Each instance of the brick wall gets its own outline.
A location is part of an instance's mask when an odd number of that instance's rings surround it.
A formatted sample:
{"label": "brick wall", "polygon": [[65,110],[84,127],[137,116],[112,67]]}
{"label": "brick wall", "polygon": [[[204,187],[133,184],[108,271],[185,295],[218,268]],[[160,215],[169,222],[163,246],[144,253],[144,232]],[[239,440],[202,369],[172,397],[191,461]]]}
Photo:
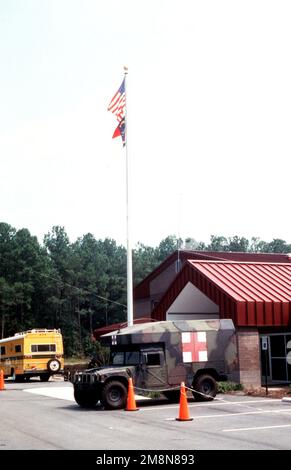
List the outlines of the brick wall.
{"label": "brick wall", "polygon": [[237,328],[237,337],[238,349],[239,363],[240,383],[247,387],[261,387],[261,373],[260,350],[260,345],[259,334],[257,328]]}

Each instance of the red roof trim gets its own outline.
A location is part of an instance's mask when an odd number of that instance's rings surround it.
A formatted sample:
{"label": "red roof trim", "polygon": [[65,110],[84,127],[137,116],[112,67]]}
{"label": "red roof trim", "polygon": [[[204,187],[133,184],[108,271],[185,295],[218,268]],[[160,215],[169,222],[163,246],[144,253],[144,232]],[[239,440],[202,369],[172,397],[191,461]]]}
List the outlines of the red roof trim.
{"label": "red roof trim", "polygon": [[[151,280],[152,280],[165,270],[178,259],[178,252],[180,258],[184,263],[188,258],[192,258],[205,260],[207,259],[211,260],[216,259],[224,259],[222,258],[208,255],[208,253],[204,252],[195,252],[183,250],[179,250],[174,252],[169,256],[161,263],[150,273],[138,284],[134,287],[134,299],[138,299],[145,298],[150,296],[149,288],[149,284]],[[216,253],[219,254],[219,252]]]}

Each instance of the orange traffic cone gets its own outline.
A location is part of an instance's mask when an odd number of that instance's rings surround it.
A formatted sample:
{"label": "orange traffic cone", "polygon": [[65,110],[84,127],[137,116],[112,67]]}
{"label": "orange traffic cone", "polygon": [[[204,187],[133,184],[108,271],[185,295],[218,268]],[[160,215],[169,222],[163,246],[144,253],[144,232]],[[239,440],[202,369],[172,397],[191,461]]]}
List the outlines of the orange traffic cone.
{"label": "orange traffic cone", "polygon": [[181,382],[180,395],[180,400],[179,415],[176,419],[176,420],[181,421],[190,421],[194,419],[190,417],[188,406],[187,398],[186,393],[185,386],[184,382]]}
{"label": "orange traffic cone", "polygon": [[4,375],[3,370],[0,370],[0,391],[5,390]]}
{"label": "orange traffic cone", "polygon": [[125,410],[126,411],[137,411],[138,409],[136,406],[135,398],[134,394],[134,390],[133,385],[132,378],[129,378],[128,381],[128,387],[127,404]]}

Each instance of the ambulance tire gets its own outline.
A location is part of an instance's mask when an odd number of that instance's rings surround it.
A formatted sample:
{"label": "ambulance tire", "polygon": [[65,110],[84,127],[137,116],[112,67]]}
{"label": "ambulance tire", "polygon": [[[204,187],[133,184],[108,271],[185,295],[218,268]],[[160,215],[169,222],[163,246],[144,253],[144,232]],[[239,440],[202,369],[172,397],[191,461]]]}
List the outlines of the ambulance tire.
{"label": "ambulance tire", "polygon": [[93,408],[97,404],[99,397],[98,398],[98,393],[94,390],[81,390],[77,388],[74,388],[74,396],[75,400],[80,407],[85,408]]}
{"label": "ambulance tire", "polygon": [[[194,397],[196,401],[211,401],[216,396],[217,392],[217,383],[215,379],[210,375],[206,374],[202,374],[196,378],[193,383],[193,389],[196,390],[192,392]],[[196,392],[201,392],[199,393]]]}
{"label": "ambulance tire", "polygon": [[117,380],[112,380],[107,382],[104,386],[102,391],[101,402],[105,409],[111,409],[115,410],[118,409],[125,408],[127,400],[127,388],[121,381]]}

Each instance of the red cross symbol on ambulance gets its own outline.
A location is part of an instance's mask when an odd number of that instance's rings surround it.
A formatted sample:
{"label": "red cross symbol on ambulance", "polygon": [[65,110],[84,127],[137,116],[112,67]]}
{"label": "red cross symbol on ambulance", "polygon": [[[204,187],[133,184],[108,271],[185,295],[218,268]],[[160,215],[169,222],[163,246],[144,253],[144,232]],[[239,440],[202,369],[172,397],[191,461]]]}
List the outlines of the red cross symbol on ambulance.
{"label": "red cross symbol on ambulance", "polygon": [[182,346],[183,362],[187,363],[188,362],[205,362],[208,360],[207,347],[206,332],[182,332]]}

